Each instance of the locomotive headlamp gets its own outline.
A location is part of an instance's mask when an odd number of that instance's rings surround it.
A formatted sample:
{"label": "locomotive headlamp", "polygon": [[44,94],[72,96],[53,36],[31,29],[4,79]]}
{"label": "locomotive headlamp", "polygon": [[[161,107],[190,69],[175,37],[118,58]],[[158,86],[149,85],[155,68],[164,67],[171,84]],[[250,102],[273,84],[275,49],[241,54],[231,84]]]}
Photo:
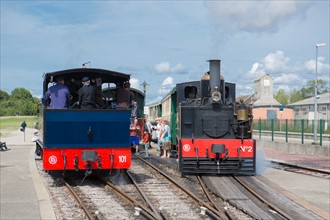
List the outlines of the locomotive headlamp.
{"label": "locomotive headlamp", "polygon": [[214,87],[214,91],[211,96],[212,100],[215,102],[219,102],[221,99],[221,92],[220,94],[219,89],[216,85],[216,87]]}

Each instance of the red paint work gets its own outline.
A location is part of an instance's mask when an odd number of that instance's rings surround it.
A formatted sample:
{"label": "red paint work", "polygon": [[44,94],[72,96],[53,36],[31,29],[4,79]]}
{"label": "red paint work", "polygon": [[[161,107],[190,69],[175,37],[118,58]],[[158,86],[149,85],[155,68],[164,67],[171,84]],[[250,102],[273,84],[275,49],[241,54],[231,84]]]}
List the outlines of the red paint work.
{"label": "red paint work", "polygon": [[[239,139],[221,139],[217,140],[211,139],[195,139],[193,144],[191,139],[181,139],[181,146],[179,143],[179,151],[182,152],[182,157],[196,157],[196,153],[195,148],[198,147],[198,157],[206,157],[206,148],[208,151],[209,157],[214,158],[215,154],[211,150],[212,144],[224,144],[228,151],[228,157],[233,157],[238,158],[238,148],[240,148],[240,157],[243,158],[247,157],[250,158],[255,156],[255,141],[251,139],[244,139],[243,142]],[[220,158],[225,157],[225,153],[220,154]]]}
{"label": "red paint work", "polygon": [[[97,151],[98,156],[101,158],[102,165],[102,169],[111,169],[111,165],[112,163],[110,159],[110,154],[113,154],[114,163],[113,164],[113,169],[128,169],[131,164],[131,149],[129,148],[81,148],[69,149],[43,149],[43,166],[45,170],[64,170],[64,159],[63,155],[66,155],[67,161],[66,170],[74,170],[74,161],[76,156],[78,156],[78,164],[79,170],[85,170],[86,162],[82,160],[82,151],[84,150]],[[98,168],[98,162],[96,161],[94,162],[90,162],[93,170]]]}

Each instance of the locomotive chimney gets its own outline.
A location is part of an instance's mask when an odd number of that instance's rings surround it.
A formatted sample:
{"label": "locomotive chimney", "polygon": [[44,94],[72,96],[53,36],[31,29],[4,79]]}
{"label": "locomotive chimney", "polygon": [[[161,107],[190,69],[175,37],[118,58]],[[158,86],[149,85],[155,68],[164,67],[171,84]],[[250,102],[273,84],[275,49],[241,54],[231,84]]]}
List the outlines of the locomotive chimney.
{"label": "locomotive chimney", "polygon": [[210,79],[211,95],[214,91],[214,87],[217,86],[219,90],[220,88],[220,64],[221,60],[209,60],[210,64]]}

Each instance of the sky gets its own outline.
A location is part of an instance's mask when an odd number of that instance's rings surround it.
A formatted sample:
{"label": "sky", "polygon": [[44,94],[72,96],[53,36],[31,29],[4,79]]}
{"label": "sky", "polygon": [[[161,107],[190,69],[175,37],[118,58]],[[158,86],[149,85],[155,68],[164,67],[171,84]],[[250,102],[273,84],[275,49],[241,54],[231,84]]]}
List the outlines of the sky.
{"label": "sky", "polygon": [[[199,80],[209,69],[208,59],[221,59],[221,73],[226,81],[236,83],[237,95],[253,94],[253,82],[265,74],[270,74],[274,81],[274,94],[281,88],[287,92],[305,87],[308,80],[323,79],[330,89],[329,44],[329,19],[330,1],[211,1],[69,1],[32,1],[0,0],[1,4],[1,81],[0,88],[10,94],[15,88],[25,88],[37,97],[42,97],[42,77],[45,72],[81,67],[83,63],[90,62],[90,67],[107,69],[131,74],[131,86],[143,92],[143,82],[147,82],[146,103],[158,101],[172,89],[176,83]],[[326,43],[324,47],[315,47],[319,43]],[[316,75],[316,56],[318,61]]]}

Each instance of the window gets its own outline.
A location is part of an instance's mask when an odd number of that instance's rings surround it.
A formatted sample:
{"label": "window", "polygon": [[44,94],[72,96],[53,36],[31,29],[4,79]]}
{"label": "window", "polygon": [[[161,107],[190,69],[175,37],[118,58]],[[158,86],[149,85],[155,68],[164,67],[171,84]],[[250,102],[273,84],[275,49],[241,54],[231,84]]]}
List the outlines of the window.
{"label": "window", "polygon": [[194,86],[187,86],[186,88],[185,86],[184,92],[185,98],[188,99],[196,99],[197,95],[197,88]]}

